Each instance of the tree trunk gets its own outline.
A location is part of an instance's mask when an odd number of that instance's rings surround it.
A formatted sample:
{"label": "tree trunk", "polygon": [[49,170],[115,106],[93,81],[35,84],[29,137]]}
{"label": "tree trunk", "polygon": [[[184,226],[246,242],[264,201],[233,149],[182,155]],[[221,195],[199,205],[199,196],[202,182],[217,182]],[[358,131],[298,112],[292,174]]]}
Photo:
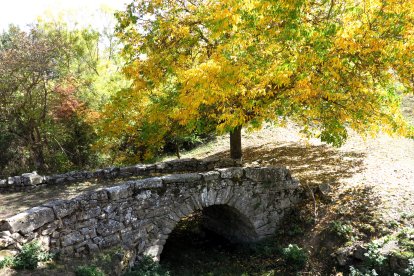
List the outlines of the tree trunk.
{"label": "tree trunk", "polygon": [[241,131],[242,127],[240,126],[235,127],[231,133],[230,131],[230,157],[233,159],[241,159],[242,157],[241,135]]}
{"label": "tree trunk", "polygon": [[176,143],[176,155],[179,160],[181,158],[180,153],[180,147],[179,143]]}

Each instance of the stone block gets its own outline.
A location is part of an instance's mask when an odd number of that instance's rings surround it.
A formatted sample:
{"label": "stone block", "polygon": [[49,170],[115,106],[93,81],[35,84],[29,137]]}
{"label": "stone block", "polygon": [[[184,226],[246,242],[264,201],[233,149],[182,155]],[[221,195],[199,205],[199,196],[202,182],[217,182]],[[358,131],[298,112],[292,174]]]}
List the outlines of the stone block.
{"label": "stone block", "polygon": [[24,185],[29,185],[33,186],[38,185],[43,183],[45,179],[43,176],[37,174],[37,172],[31,172],[33,173],[28,173],[22,174],[22,181]]}
{"label": "stone block", "polygon": [[31,232],[34,230],[39,228],[49,222],[53,221],[56,218],[52,209],[48,207],[35,207],[33,208],[18,214],[5,220],[5,224],[7,229],[11,231],[12,233],[21,231],[20,232],[24,234]]}
{"label": "stone block", "polygon": [[119,176],[122,177],[124,177],[131,176],[135,174],[136,170],[135,166],[131,166],[127,167],[124,167],[120,168]]}
{"label": "stone block", "polygon": [[75,200],[53,200],[42,205],[53,209],[57,217],[58,218],[62,218],[66,216],[70,215],[74,212],[79,208],[79,202]]}
{"label": "stone block", "polygon": [[0,188],[4,188],[7,187],[8,184],[6,179],[1,179],[0,182]]}
{"label": "stone block", "polygon": [[123,184],[125,185],[111,187],[104,189],[107,191],[109,198],[111,201],[123,199],[132,196],[133,192],[131,185],[127,184]]}
{"label": "stone block", "polygon": [[240,179],[242,178],[244,173],[243,168],[237,167],[232,167],[234,168],[217,169],[218,172],[220,172],[221,178],[226,179]]}
{"label": "stone block", "polygon": [[159,177],[152,177],[154,178],[150,178],[136,181],[133,182],[133,188],[135,192],[140,191],[138,190],[146,189],[161,188],[163,187],[163,183],[161,178]]}
{"label": "stone block", "polygon": [[204,181],[208,182],[216,180],[219,180],[220,178],[220,172],[218,171],[209,171],[211,172],[201,173],[201,174],[204,180]]}
{"label": "stone block", "polygon": [[78,219],[81,220],[87,220],[89,219],[98,217],[101,213],[101,208],[98,206],[93,208],[87,209],[78,215]]}
{"label": "stone block", "polygon": [[61,244],[64,248],[65,247],[82,242],[85,238],[79,231],[75,231],[66,235],[61,238]]}
{"label": "stone block", "polygon": [[169,175],[161,177],[162,180],[164,184],[179,183],[193,183],[201,180],[201,175],[196,173],[189,173],[187,174],[177,174]]}
{"label": "stone block", "polygon": [[103,237],[99,244],[99,247],[102,248],[108,248],[112,246],[119,245],[121,241],[120,237],[118,233],[114,234],[109,236]]}
{"label": "stone block", "polygon": [[87,250],[91,253],[95,253],[99,251],[99,249],[98,245],[95,244],[91,242],[88,242],[86,245]]}
{"label": "stone block", "polygon": [[7,180],[7,184],[10,185],[14,185],[15,184],[14,177],[8,177]]}
{"label": "stone block", "polygon": [[6,237],[8,236],[4,237],[0,237],[0,250],[3,249],[4,249],[10,246],[11,245],[15,244],[15,240],[10,237]]}
{"label": "stone block", "polygon": [[144,251],[144,255],[151,257],[152,257],[153,260],[158,262],[160,260],[160,256],[163,249],[163,245],[154,245],[149,247]]}
{"label": "stone block", "polygon": [[115,220],[113,220],[111,219],[106,222],[99,222],[96,230],[99,235],[103,236],[107,236],[112,234],[116,232],[121,230],[124,226],[123,224]]}

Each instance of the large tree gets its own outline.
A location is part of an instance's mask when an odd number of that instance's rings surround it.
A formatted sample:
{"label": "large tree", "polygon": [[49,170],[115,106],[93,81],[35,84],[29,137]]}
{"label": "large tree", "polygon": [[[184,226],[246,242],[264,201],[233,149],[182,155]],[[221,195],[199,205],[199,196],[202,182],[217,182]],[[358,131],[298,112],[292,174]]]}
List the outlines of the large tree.
{"label": "large tree", "polygon": [[[241,158],[241,127],[259,127],[265,120],[280,121],[288,118],[302,125],[304,134],[318,136],[323,141],[336,145],[342,144],[347,136],[347,127],[353,128],[361,133],[384,131],[391,133],[405,133],[405,124],[399,110],[399,92],[413,92],[414,81],[414,1],[380,0],[361,1],[349,0],[252,0],[248,1],[234,0],[211,1],[207,0],[159,0],[155,1],[133,1],[125,11],[117,14],[119,22],[117,32],[124,45],[123,54],[129,62],[123,71],[134,82],[128,93],[135,100],[140,102],[140,110],[134,111],[157,119],[160,115],[156,108],[151,108],[152,103],[160,104],[159,98],[172,98],[163,109],[163,115],[191,132],[201,119],[215,125],[219,132],[230,132],[231,157]],[[136,132],[139,126],[130,130]]]}

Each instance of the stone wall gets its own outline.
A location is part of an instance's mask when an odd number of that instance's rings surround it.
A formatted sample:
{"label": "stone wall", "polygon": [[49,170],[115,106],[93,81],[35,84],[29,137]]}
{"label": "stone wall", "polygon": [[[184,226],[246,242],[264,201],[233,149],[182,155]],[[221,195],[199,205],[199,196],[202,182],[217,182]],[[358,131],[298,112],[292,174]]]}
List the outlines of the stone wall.
{"label": "stone wall", "polygon": [[248,168],[234,167],[206,172],[169,175],[125,182],[121,185],[84,193],[71,200],[55,200],[0,221],[0,250],[18,248],[24,243],[34,239],[40,240],[44,247],[52,252],[58,252],[63,256],[78,257],[116,246],[132,252],[131,261],[137,256],[150,255],[158,260],[168,236],[180,220],[198,210],[202,210],[206,218],[207,226],[233,241],[252,242],[269,236],[274,233],[283,217],[303,196],[303,191],[287,169],[271,167],[261,168]]}
{"label": "stone wall", "polygon": [[35,172],[29,173],[25,173],[19,176],[13,176],[6,179],[0,179],[0,193],[19,191],[27,191],[49,185],[63,185],[95,179],[106,179],[124,178],[140,176],[149,176],[155,174],[160,174],[184,172],[199,172],[211,170],[215,168],[232,167],[237,165],[237,161],[230,159],[206,159],[200,160],[190,158],[192,159],[180,159],[152,164],[149,165],[141,164],[125,167],[111,167],[103,169],[99,169],[94,171],[76,171],[48,176],[44,176],[40,175]]}

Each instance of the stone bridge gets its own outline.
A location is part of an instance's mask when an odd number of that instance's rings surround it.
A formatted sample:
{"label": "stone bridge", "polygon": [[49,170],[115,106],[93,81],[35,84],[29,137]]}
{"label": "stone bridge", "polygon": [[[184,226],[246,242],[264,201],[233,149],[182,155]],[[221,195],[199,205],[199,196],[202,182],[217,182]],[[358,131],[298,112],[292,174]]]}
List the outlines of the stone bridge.
{"label": "stone bridge", "polygon": [[132,253],[130,260],[134,261],[136,256],[149,255],[158,260],[169,235],[180,220],[196,211],[201,211],[207,227],[234,242],[254,242],[274,234],[284,216],[292,206],[301,200],[303,192],[298,183],[285,168],[267,167],[262,168],[256,167],[248,168],[235,167],[199,173],[176,174],[137,180],[126,181],[121,185],[85,193],[69,200],[55,200],[0,221],[0,248],[18,248],[22,244],[34,239],[40,240],[43,246],[52,252],[58,252],[62,255],[78,257],[84,255],[92,254],[104,249],[119,246]]}

